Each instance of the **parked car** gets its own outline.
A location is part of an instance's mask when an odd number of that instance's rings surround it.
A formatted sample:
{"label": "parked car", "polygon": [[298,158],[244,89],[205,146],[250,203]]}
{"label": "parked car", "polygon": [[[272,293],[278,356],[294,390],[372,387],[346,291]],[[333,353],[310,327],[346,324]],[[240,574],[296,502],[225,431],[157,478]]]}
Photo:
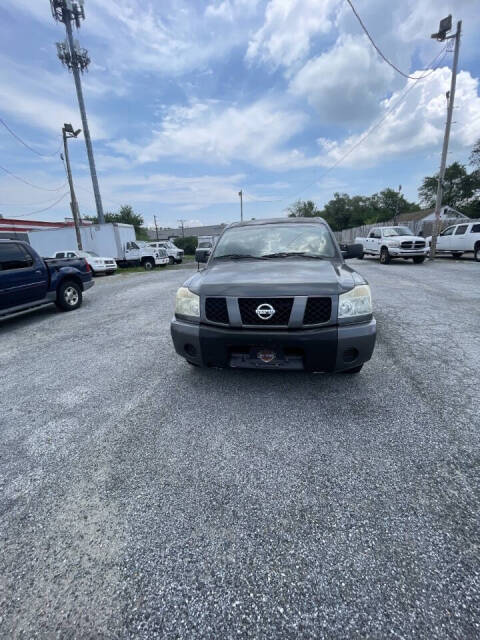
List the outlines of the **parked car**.
{"label": "parked car", "polygon": [[12,314],[54,303],[61,309],[67,311],[76,309],[82,305],[83,292],[93,286],[92,273],[89,265],[84,258],[64,259],[42,259],[27,242],[7,240],[0,240],[0,318]]}
{"label": "parked car", "polygon": [[[480,222],[472,222],[470,223],[463,223],[454,225],[446,228],[438,235],[436,249],[440,253],[451,253],[453,257],[459,258],[465,253],[473,253],[475,261],[480,262]],[[431,240],[431,235],[427,239],[428,248],[430,248]]]}
{"label": "parked car", "polygon": [[362,258],[365,255],[379,256],[381,264],[388,264],[392,258],[401,258],[406,259],[413,258],[413,262],[417,264],[424,262],[428,252],[425,238],[419,236],[415,236],[408,227],[398,226],[390,226],[388,227],[378,227],[371,230],[366,238],[360,237],[355,238],[355,243],[363,245],[363,254],[358,257]]}
{"label": "parked car", "polygon": [[52,257],[55,258],[83,258],[86,260],[90,267],[94,276],[101,274],[105,274],[110,275],[114,274],[117,269],[117,263],[113,258],[101,257],[92,251],[70,250],[63,250],[55,253]]}
{"label": "parked car", "polygon": [[158,241],[149,243],[149,246],[156,249],[164,249],[169,257],[169,264],[178,264],[182,263],[184,255],[184,250],[180,249],[172,242],[168,240],[169,241]]}
{"label": "parked car", "polygon": [[191,364],[203,367],[279,369],[303,369],[311,371],[358,373],[365,362],[371,358],[376,338],[376,323],[372,313],[371,291],[365,279],[345,263],[345,259],[356,257],[363,251],[361,245],[350,245],[341,250],[327,223],[321,218],[278,218],[234,223],[223,231],[205,268],[192,275],[177,292],[174,318],[171,324],[171,334],[176,351]]}

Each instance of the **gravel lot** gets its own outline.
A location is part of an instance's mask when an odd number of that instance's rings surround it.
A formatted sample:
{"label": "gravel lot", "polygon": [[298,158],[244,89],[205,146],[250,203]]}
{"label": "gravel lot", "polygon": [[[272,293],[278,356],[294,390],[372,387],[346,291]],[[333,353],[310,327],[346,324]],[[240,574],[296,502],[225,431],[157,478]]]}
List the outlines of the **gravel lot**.
{"label": "gravel lot", "polygon": [[175,292],[190,271],[183,270],[98,279],[78,312],[63,314],[49,309],[0,323],[0,637],[5,638],[388,638],[476,638],[480,637],[479,488],[480,265],[470,261],[445,260],[418,265],[367,260],[354,264],[372,284],[379,334],[374,358],[357,377],[280,372],[196,370],[175,355],[168,332]]}

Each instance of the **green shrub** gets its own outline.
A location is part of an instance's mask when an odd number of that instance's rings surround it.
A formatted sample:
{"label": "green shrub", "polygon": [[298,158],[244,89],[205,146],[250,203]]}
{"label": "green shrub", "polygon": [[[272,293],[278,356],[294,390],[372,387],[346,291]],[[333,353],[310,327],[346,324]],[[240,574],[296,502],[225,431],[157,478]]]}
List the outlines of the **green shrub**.
{"label": "green shrub", "polygon": [[197,247],[198,241],[197,237],[193,236],[188,236],[183,238],[175,238],[173,242],[178,248],[183,249],[186,255],[194,255]]}

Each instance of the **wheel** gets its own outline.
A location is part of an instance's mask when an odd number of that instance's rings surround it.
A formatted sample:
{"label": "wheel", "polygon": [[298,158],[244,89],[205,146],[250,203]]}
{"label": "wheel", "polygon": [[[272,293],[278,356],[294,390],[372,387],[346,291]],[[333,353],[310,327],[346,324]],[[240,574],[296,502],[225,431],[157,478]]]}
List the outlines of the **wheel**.
{"label": "wheel", "polygon": [[364,256],[364,253],[363,252],[358,256],[356,257],[360,260],[363,260]]}
{"label": "wheel", "polygon": [[391,258],[387,248],[386,247],[382,247],[380,254],[380,263],[382,264],[386,264],[390,263]]}
{"label": "wheel", "polygon": [[463,252],[462,252],[454,251],[456,252],[452,252],[452,257],[456,259],[460,258],[463,254]]}
{"label": "wheel", "polygon": [[356,367],[346,370],[342,371],[343,374],[356,374],[360,372],[363,366],[363,364]]}
{"label": "wheel", "polygon": [[413,262],[416,264],[420,264],[424,262],[425,258],[425,256],[417,256],[413,257]]}
{"label": "wheel", "polygon": [[474,248],[474,257],[475,261],[480,262],[480,243],[477,243]]}
{"label": "wheel", "polygon": [[58,290],[56,303],[58,307],[65,311],[70,311],[79,308],[82,303],[82,291],[80,285],[73,281],[68,281],[61,284]]}
{"label": "wheel", "polygon": [[143,266],[146,271],[151,270],[155,267],[155,263],[153,258],[148,258],[143,261]]}
{"label": "wheel", "polygon": [[175,261],[173,257],[174,256],[169,256],[169,264],[172,265],[176,262]]}
{"label": "wheel", "polygon": [[179,259],[175,260],[176,265],[177,264],[181,264],[182,263],[182,259]]}

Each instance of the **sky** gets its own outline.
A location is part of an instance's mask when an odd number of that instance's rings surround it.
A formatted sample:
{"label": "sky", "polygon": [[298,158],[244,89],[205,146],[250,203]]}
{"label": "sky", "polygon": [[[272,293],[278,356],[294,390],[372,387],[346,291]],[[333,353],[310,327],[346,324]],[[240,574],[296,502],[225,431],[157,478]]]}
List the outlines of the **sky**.
{"label": "sky", "polygon": [[[453,54],[429,35],[437,31],[439,20],[452,12],[454,21],[463,20],[456,99],[448,161],[467,162],[472,146],[480,136],[479,55],[480,10],[478,0],[354,0],[355,7],[381,51],[404,73],[419,79],[408,79],[398,73],[377,54],[345,0],[85,0],[85,18],[75,36],[90,55],[91,65],[82,79],[104,211],[116,211],[121,204],[131,204],[150,226],[155,215],[160,226],[176,226],[181,218],[188,224],[230,223],[240,217],[239,191],[243,189],[245,218],[285,215],[286,208],[297,199],[313,199],[320,208],[337,192],[366,195],[401,185],[404,195],[415,202],[422,178],[438,171],[446,112],[445,92],[449,89]],[[0,213],[5,217],[59,221],[70,215],[68,190],[59,150],[63,122],[82,128],[73,78],[56,57],[55,42],[65,40],[65,26],[53,20],[48,0],[9,0],[0,5],[0,117],[34,152],[23,146],[0,124],[0,165],[10,173],[0,170]],[[68,143],[81,215],[96,214],[84,141],[82,136]]]}

